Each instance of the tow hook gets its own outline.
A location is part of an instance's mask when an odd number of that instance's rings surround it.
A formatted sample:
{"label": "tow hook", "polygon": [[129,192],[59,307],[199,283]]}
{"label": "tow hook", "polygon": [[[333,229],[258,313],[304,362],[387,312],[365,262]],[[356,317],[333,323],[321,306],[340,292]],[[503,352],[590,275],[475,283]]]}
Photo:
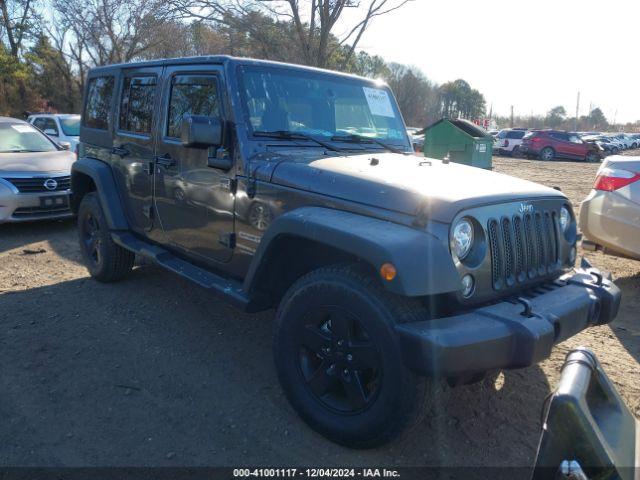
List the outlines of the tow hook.
{"label": "tow hook", "polygon": [[520,314],[521,315],[530,318],[536,316],[533,311],[531,302],[529,300],[522,297],[518,297],[517,296],[516,301],[522,305],[523,305],[524,309]]}

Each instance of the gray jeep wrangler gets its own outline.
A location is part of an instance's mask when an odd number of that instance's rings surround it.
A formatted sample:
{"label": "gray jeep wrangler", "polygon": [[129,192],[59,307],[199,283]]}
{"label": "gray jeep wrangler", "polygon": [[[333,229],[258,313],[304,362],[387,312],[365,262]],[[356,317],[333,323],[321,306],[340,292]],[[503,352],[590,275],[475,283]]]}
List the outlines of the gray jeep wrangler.
{"label": "gray jeep wrangler", "polygon": [[577,222],[567,198],[557,190],[496,173],[413,155],[405,126],[392,93],[384,84],[368,79],[305,67],[220,56],[212,56],[100,67],[89,72],[84,99],[79,156],[72,173],[72,208],[77,214],[81,251],[90,274],[103,283],[121,279],[131,272],[136,254],[191,280],[248,312],[276,308],[275,363],[284,392],[297,412],[314,429],[334,441],[354,447],[371,447],[387,442],[415,422],[430,394],[429,382],[438,378],[461,384],[479,379],[488,372],[529,366],[549,356],[554,345],[590,326],[610,322],[616,315],[620,299],[619,289],[594,268],[575,269]]}

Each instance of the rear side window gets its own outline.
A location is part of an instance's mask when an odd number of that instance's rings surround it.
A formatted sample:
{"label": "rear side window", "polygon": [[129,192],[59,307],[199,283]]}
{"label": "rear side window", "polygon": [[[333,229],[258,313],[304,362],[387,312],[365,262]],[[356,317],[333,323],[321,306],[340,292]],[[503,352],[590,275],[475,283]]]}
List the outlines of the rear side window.
{"label": "rear side window", "polygon": [[569,141],[569,137],[568,134],[557,132],[549,134],[551,137],[557,140],[565,141]]}
{"label": "rear side window", "polygon": [[149,135],[151,130],[157,81],[155,77],[128,77],[124,79],[120,106],[119,127],[121,130],[133,133]]}
{"label": "rear side window", "polygon": [[86,127],[104,130],[108,130],[108,122],[111,103],[113,97],[114,83],[114,76],[106,76],[104,77],[97,77],[93,78],[89,81],[83,119],[83,123]]}
{"label": "rear side window", "polygon": [[507,134],[507,138],[510,139],[522,139],[524,136],[526,132],[524,131],[509,131]]}
{"label": "rear side window", "polygon": [[215,76],[211,75],[178,75],[172,78],[166,136],[173,138],[179,138],[181,135],[181,129],[182,119],[185,114],[216,117],[221,115],[217,80]]}

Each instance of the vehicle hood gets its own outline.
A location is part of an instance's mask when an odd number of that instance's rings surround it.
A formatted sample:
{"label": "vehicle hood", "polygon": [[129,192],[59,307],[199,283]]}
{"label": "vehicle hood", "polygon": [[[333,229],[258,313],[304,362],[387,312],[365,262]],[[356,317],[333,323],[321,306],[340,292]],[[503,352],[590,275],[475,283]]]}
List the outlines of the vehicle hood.
{"label": "vehicle hood", "polygon": [[389,153],[370,153],[348,156],[324,157],[311,160],[282,160],[273,171],[271,182],[278,184],[412,215],[419,213],[431,220],[449,222],[461,210],[486,204],[530,200],[538,198],[566,198],[561,192],[535,183],[487,170],[418,156]]}
{"label": "vehicle hood", "polygon": [[71,166],[76,158],[72,152],[64,150],[58,151],[42,152],[6,153],[0,153],[0,176],[7,173],[33,172],[34,173],[59,173],[64,172],[70,174]]}

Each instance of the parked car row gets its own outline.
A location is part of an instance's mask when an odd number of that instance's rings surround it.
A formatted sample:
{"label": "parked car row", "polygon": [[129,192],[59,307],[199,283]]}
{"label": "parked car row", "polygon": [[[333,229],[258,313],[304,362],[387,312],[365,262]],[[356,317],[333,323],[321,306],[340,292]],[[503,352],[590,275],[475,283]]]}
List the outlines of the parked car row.
{"label": "parked car row", "polygon": [[607,155],[617,154],[621,151],[629,149],[634,149],[640,147],[640,134],[612,133],[608,134],[599,132],[581,132],[580,135],[583,140],[589,142],[596,143],[604,150]]}
{"label": "parked car row", "polygon": [[580,137],[578,133],[558,130],[530,130],[519,128],[501,130],[495,137],[493,148],[495,153],[499,155],[509,155],[515,157],[537,158],[547,161],[562,158],[592,162],[600,161],[605,155],[605,150],[594,142],[586,141]]}

